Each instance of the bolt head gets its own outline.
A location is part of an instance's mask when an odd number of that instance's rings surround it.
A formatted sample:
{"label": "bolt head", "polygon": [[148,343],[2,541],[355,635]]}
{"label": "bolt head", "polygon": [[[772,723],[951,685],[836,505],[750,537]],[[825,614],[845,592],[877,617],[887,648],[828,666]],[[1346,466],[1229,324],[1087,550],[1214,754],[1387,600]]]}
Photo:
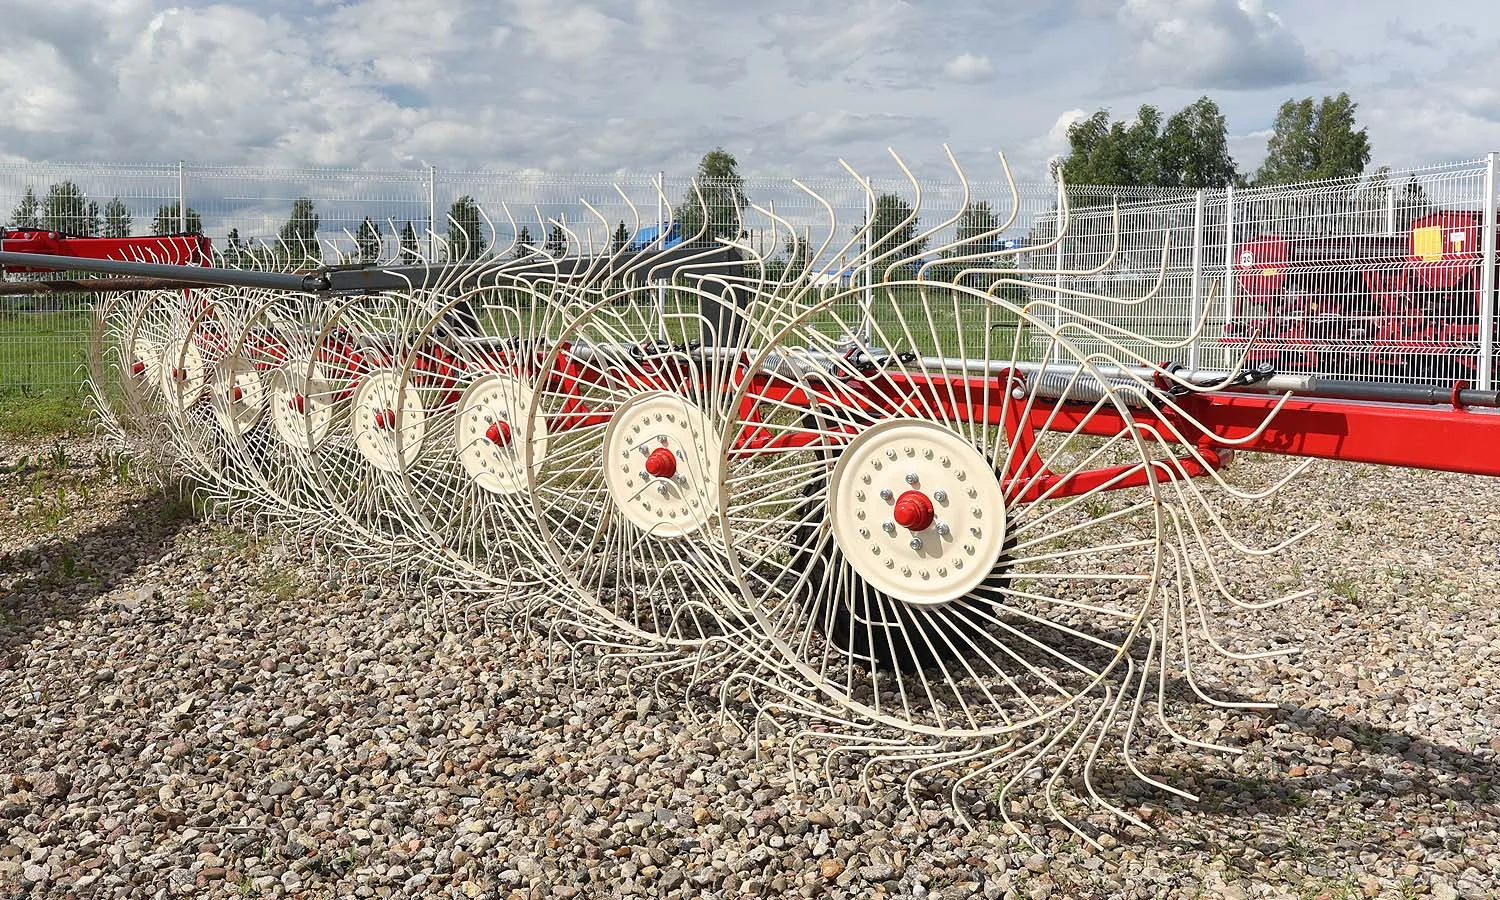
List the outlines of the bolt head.
{"label": "bolt head", "polygon": [[905,480],[908,485],[915,486],[919,483],[919,476],[914,472],[905,475]]}
{"label": "bolt head", "polygon": [[939,490],[933,493],[934,499],[939,503],[946,503],[948,499],[947,491]]}
{"label": "bolt head", "polygon": [[888,521],[883,523],[882,527],[885,532],[890,535],[894,535],[896,531],[896,524],[892,521]]}
{"label": "bolt head", "polygon": [[891,460],[895,460],[897,457],[896,451],[887,449],[886,454],[887,459]]}
{"label": "bolt head", "polygon": [[879,493],[880,498],[887,502],[891,502],[894,496],[892,491],[888,489],[882,489]]}
{"label": "bolt head", "polygon": [[856,500],[861,502],[865,501],[866,497],[866,493],[861,490],[855,493]]}
{"label": "bolt head", "polygon": [[946,523],[939,523],[936,528],[937,534],[943,537],[948,537],[951,533],[951,527]]}
{"label": "bolt head", "polygon": [[861,538],[869,538],[870,532],[868,528],[862,527],[858,529],[858,533]]}
{"label": "bolt head", "polygon": [[909,547],[913,550],[920,550],[923,546],[923,541],[917,537],[913,537],[909,543]]}
{"label": "bolt head", "polygon": [[658,493],[664,496],[668,494],[668,486],[665,484],[658,484]]}
{"label": "bolt head", "polygon": [[912,571],[909,566],[902,566],[901,571],[902,575],[908,577],[911,575]]}

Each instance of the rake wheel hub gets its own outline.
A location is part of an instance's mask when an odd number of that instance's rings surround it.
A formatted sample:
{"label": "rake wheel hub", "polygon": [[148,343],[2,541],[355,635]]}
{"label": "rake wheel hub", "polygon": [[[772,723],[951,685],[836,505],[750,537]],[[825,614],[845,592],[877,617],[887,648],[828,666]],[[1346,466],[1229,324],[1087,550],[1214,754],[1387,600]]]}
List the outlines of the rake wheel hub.
{"label": "rake wheel hub", "polygon": [[[203,398],[207,387],[207,366],[202,352],[197,345],[191,342],[182,343],[171,342],[162,349],[159,388],[169,404],[176,406],[180,411],[185,411]],[[164,363],[170,360],[170,366]]]}
{"label": "rake wheel hub", "polygon": [[216,365],[215,382],[224,387],[218,402],[213,403],[213,413],[223,431],[243,436],[256,426],[263,418],[266,393],[263,379],[250,360],[238,355],[224,358]]}
{"label": "rake wheel hub", "polygon": [[615,410],[604,437],[605,482],[615,506],[629,522],[653,536],[673,538],[692,534],[707,524],[718,505],[720,479],[717,453],[709,445],[720,437],[703,412],[684,396],[667,392],[651,392],[631,397]]}
{"label": "rake wheel hub", "polygon": [[342,384],[335,381],[322,363],[313,363],[306,355],[292,355],[272,379],[270,411],[273,427],[279,439],[296,450],[309,451],[321,446],[329,435],[341,403]]}
{"label": "rake wheel hub", "polygon": [[359,452],[375,468],[388,472],[400,472],[413,462],[420,452],[426,429],[425,410],[416,390],[402,383],[401,373],[391,369],[374,370],[361,378],[352,401],[351,429]]}
{"label": "rake wheel hub", "polygon": [[895,500],[893,510],[893,520],[901,527],[914,532],[920,532],[931,526],[935,518],[935,509],[930,499],[919,490],[907,490]]}
{"label": "rake wheel hub", "polygon": [[524,452],[528,443],[537,462],[545,458],[548,440],[546,424],[540,418],[528,427],[525,420],[533,399],[533,391],[527,382],[508,374],[491,373],[478,378],[464,391],[457,404],[455,433],[456,449],[460,462],[471,479],[481,488],[491,493],[506,495],[518,494],[528,490]]}
{"label": "rake wheel hub", "polygon": [[674,476],[677,468],[676,457],[669,448],[663,446],[651,451],[645,461],[645,471],[654,478],[670,479]]}
{"label": "rake wheel hub", "polygon": [[918,606],[942,606],[959,599],[983,582],[999,561],[1005,543],[1005,500],[992,463],[966,440],[942,425],[919,419],[893,419],[878,424],[855,437],[838,458],[829,479],[828,513],[834,540],[850,566],[873,587],[899,601]]}

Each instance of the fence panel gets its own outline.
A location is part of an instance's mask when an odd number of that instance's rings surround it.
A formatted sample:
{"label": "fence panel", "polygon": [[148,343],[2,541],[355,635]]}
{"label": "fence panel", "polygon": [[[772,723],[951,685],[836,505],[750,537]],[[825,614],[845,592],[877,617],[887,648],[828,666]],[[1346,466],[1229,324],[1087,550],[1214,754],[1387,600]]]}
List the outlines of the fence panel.
{"label": "fence panel", "polygon": [[[709,225],[755,250],[775,278],[790,262],[810,265],[812,290],[776,292],[756,314],[772,325],[783,325],[814,303],[809,325],[836,339],[856,333],[895,344],[905,336],[898,322],[873,320],[869,298],[887,280],[951,281],[963,267],[944,260],[1007,247],[982,265],[1012,268],[1014,280],[996,289],[1017,307],[1038,300],[1035,312],[1058,326],[1072,319],[1106,322],[1120,331],[1123,350],[1142,359],[1224,369],[1244,360],[1315,374],[1388,380],[1493,381],[1496,188],[1492,158],[1311,184],[1202,191],[1075,185],[1067,187],[1067,229],[1059,237],[1059,192],[1053,183],[1008,184],[992,177],[963,184],[948,174],[914,184],[897,170],[808,180],[750,176],[740,185],[749,204],[739,215],[716,208],[733,187],[653,174],[597,176],[407,170],[265,169],[177,164],[129,166],[18,164],[0,165],[0,212],[6,222],[87,234],[175,232],[184,224],[210,235],[225,265],[284,268],[336,263],[471,258],[481,253],[602,252],[624,239],[641,246],[675,238],[669,224],[692,230],[705,200]],[[71,391],[86,353],[89,297],[52,294],[0,298],[0,392]],[[975,299],[958,292],[953,303],[929,303],[921,315],[942,315],[933,347],[910,348],[950,355],[961,351]],[[887,236],[861,230],[866,221],[900,225],[910,211],[916,218]],[[922,303],[915,290],[904,288],[896,309]],[[916,255],[927,263],[892,268],[893,261]],[[1105,350],[1082,340],[1083,353]]]}

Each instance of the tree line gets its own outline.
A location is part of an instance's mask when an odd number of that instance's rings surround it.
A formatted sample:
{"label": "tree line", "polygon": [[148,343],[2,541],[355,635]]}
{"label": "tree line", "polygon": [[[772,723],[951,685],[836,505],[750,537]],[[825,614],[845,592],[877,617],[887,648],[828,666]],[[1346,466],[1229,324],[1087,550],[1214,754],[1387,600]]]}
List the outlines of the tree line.
{"label": "tree line", "polygon": [[1069,183],[1199,189],[1271,186],[1318,180],[1360,177],[1373,153],[1366,128],[1357,126],[1357,105],[1346,92],[1333,96],[1285,101],[1279,109],[1267,141],[1265,158],[1255,172],[1243,172],[1228,150],[1227,121],[1216,102],[1206,95],[1164,119],[1161,110],[1149,104],[1140,106],[1132,120],[1113,120],[1108,109],[1101,109],[1067,129],[1068,154],[1053,163],[1053,175],[1061,174]]}
{"label": "tree line", "polygon": [[[1108,108],[1099,110],[1068,128],[1068,152],[1052,164],[1053,175],[1073,184],[1155,187],[1188,189],[1278,185],[1302,181],[1360,177],[1372,153],[1367,130],[1357,124],[1357,105],[1345,92],[1334,96],[1285,101],[1278,111],[1263,161],[1254,172],[1243,172],[1228,150],[1227,120],[1212,98],[1205,96],[1166,117],[1153,105],[1142,105],[1131,120],[1114,120]],[[710,244],[743,236],[741,219],[751,202],[735,156],[720,146],[701,157],[693,185],[672,211],[683,239]],[[9,220],[12,227],[40,227],[73,234],[125,237],[132,233],[133,217],[118,195],[101,207],[70,180],[52,184],[42,197],[29,187]],[[230,265],[320,264],[324,251],[317,237],[320,220],[312,198],[298,197],[274,242],[246,241],[232,228],[221,251]],[[870,222],[855,225],[855,233],[877,253],[898,248],[904,258],[920,257],[928,247],[910,202],[895,192],[882,192],[875,197]],[[477,200],[465,194],[447,209],[446,255],[449,260],[475,260],[493,251]],[[945,272],[942,260],[992,250],[999,219],[986,201],[974,201],[959,213],[954,242],[941,252],[934,266]],[[554,257],[566,254],[569,245],[563,223],[552,221],[538,241],[524,225],[511,254],[519,259],[536,253]],[[356,233],[355,261],[373,262],[382,255],[383,227],[367,215]],[[182,229],[183,219],[176,202],[160,205],[149,227],[153,235],[173,234]],[[397,234],[398,258],[404,264],[423,259],[414,226],[408,220]],[[804,264],[811,252],[802,237],[788,236],[777,260],[781,266]],[[1402,208],[1427,205],[1414,179],[1401,189]],[[611,236],[611,250],[624,251],[633,237],[622,220]],[[201,215],[189,206],[185,218],[187,232],[202,233]],[[1390,170],[1381,169],[1370,181],[1385,186]]]}

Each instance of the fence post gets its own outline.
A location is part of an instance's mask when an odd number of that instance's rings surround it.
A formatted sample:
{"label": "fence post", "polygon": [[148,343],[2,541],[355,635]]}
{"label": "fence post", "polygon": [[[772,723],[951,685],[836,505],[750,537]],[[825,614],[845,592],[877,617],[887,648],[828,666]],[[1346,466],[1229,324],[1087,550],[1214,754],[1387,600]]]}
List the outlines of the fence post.
{"label": "fence post", "polygon": [[1053,309],[1053,362],[1061,363],[1062,349],[1056,336],[1060,331],[1063,280],[1064,254],[1063,246],[1064,230],[1064,209],[1066,202],[1063,183],[1059,178],[1057,189],[1057,197],[1055,219],[1055,227],[1058,231],[1054,254],[1055,270],[1055,286],[1058,290],[1055,295],[1055,301]]}
{"label": "fence post", "polygon": [[[667,230],[667,218],[664,181],[664,170],[659,170],[656,177],[657,232],[654,242],[658,250],[666,250]],[[658,339],[665,344],[670,340],[665,321],[667,282],[658,278],[656,285],[655,298]]]}
{"label": "fence post", "polygon": [[438,259],[438,166],[428,164],[428,263],[435,263]]}
{"label": "fence post", "polygon": [[178,173],[179,232],[184,234],[188,231],[186,176],[185,160],[179,160]]}
{"label": "fence post", "polygon": [[866,229],[863,266],[864,270],[864,289],[862,299],[862,317],[861,330],[864,343],[868,348],[873,340],[873,312],[872,308],[873,286],[873,249],[870,237],[873,230],[874,220],[878,207],[873,193],[871,176],[865,176],[864,180],[866,204]]}
{"label": "fence post", "polygon": [[1492,150],[1487,156],[1486,174],[1484,182],[1482,247],[1483,251],[1483,267],[1481,271],[1479,330],[1478,388],[1482,390],[1492,390],[1493,377],[1494,331],[1496,311],[1496,249],[1497,209],[1496,186],[1497,164],[1500,160],[1500,155]]}
{"label": "fence post", "polygon": [[1393,179],[1388,179],[1386,187],[1386,231],[1389,236],[1396,236],[1396,191]]}
{"label": "fence post", "polygon": [[1203,264],[1205,203],[1206,193],[1204,189],[1197,189],[1195,196],[1192,244],[1190,262],[1191,267],[1190,286],[1190,319],[1189,323],[1191,339],[1189,346],[1189,356],[1188,365],[1190,372],[1196,373],[1200,366],[1200,342],[1201,336],[1198,331],[1198,324],[1203,311],[1202,284]]}
{"label": "fence post", "polygon": [[[1223,285],[1224,321],[1227,326],[1233,314],[1233,301],[1235,284],[1234,273],[1236,259],[1235,254],[1235,219],[1234,184],[1228,184],[1225,190],[1225,236]],[[1224,344],[1224,369],[1232,368],[1232,351],[1228,344]]]}

